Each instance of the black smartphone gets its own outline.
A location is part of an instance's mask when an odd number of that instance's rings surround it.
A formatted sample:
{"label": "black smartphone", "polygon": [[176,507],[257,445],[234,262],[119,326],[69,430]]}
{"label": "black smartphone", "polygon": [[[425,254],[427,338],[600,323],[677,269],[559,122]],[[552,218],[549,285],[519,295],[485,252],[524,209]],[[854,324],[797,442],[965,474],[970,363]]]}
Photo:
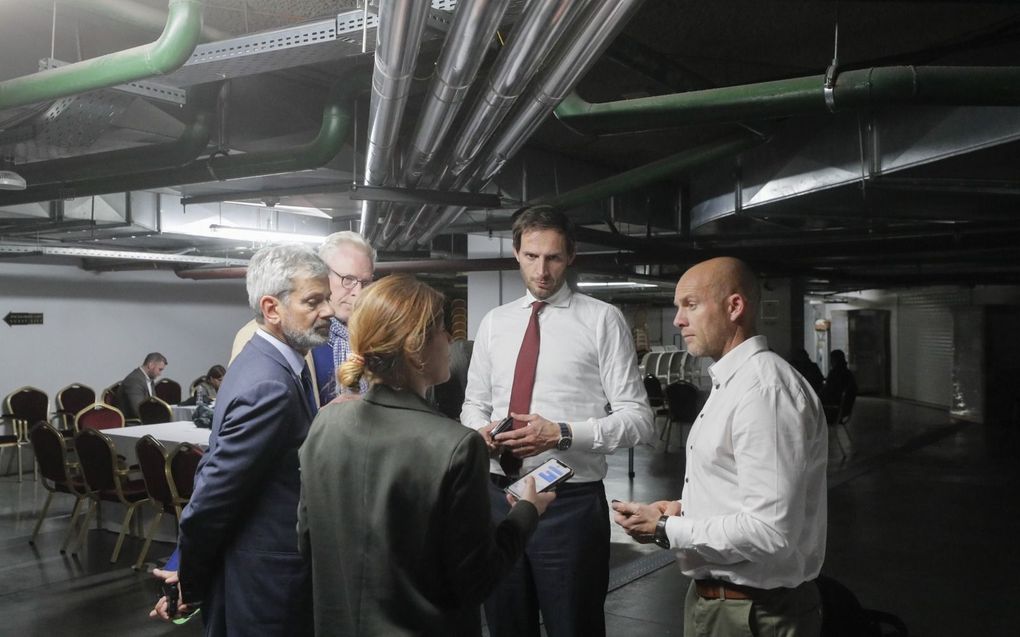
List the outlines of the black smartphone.
{"label": "black smartphone", "polygon": [[551,458],[523,476],[505,489],[507,493],[518,499],[523,497],[525,480],[529,475],[535,479],[535,487],[537,492],[554,490],[556,486],[570,479],[575,474],[569,466],[557,459]]}
{"label": "black smartphone", "polygon": [[494,437],[498,434],[511,430],[513,426],[513,417],[507,416],[494,427],[490,432],[490,436]]}
{"label": "black smartphone", "polygon": [[169,618],[172,619],[176,618],[178,614],[179,590],[177,584],[170,584],[164,581],[162,584],[162,591],[167,600],[167,613]]}

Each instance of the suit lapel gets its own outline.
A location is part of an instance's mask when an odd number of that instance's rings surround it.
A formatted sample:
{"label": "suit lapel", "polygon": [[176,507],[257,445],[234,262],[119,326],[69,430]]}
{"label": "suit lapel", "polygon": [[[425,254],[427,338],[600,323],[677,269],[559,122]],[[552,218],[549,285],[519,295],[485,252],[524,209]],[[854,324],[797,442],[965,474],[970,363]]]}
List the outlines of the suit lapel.
{"label": "suit lapel", "polygon": [[302,407],[303,412],[306,416],[309,422],[314,418],[315,414],[311,412],[311,408],[307,401],[304,389],[299,378],[295,377],[292,369],[287,361],[280,352],[263,338],[259,336],[253,336],[248,345],[255,347],[258,352],[269,358],[284,369],[292,385],[296,392]]}

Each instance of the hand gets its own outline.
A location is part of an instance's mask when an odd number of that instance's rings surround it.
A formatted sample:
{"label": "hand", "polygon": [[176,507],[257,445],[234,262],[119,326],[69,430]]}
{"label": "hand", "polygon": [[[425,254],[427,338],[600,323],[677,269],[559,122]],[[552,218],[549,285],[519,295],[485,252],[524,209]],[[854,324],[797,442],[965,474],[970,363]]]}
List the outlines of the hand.
{"label": "hand", "polygon": [[479,434],[481,434],[492,457],[498,457],[498,454],[501,450],[501,446],[499,443],[495,442],[491,435],[491,430],[501,421],[495,420],[478,430]]}
{"label": "hand", "polygon": [[560,439],[560,429],[558,424],[548,420],[537,414],[520,414],[510,413],[512,417],[518,421],[527,422],[526,426],[497,435],[495,441],[510,450],[516,458],[524,458],[534,456],[556,447]]}
{"label": "hand", "polygon": [[[552,491],[540,493],[536,492],[534,477],[529,476],[525,478],[524,490],[522,499],[533,504],[537,510],[539,515],[543,515],[549,505],[555,498],[556,494]],[[517,501],[509,492],[507,495],[507,500],[512,507]]]}
{"label": "hand", "polygon": [[[168,611],[168,601],[166,596],[161,596],[150,613],[150,618],[157,618],[166,621],[171,621],[175,617],[190,612],[189,607],[183,601],[179,601],[177,608],[177,612],[172,618]],[[165,584],[178,586],[178,599],[181,600],[181,593],[178,581],[178,575],[177,571],[166,571],[158,569],[153,569],[152,574],[156,577],[162,579]]]}
{"label": "hand", "polygon": [[[649,543],[653,541],[655,531],[659,518],[663,515],[670,515],[665,510],[673,508],[668,501],[662,501],[651,504],[643,504],[630,502],[616,501],[611,504],[614,513],[614,521],[619,525],[633,538],[640,543]],[[673,502],[676,506],[679,510],[679,503]]]}

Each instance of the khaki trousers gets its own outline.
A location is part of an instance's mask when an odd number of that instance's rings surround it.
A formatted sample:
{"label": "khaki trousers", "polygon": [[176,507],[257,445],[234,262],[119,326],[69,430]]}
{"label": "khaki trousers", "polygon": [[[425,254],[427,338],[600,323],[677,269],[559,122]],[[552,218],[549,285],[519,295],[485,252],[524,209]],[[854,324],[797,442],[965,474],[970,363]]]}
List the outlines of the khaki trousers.
{"label": "khaki trousers", "polygon": [[806,582],[793,589],[775,589],[754,600],[704,599],[698,597],[693,580],[686,595],[684,618],[684,637],[819,637],[822,619],[820,597],[815,582]]}

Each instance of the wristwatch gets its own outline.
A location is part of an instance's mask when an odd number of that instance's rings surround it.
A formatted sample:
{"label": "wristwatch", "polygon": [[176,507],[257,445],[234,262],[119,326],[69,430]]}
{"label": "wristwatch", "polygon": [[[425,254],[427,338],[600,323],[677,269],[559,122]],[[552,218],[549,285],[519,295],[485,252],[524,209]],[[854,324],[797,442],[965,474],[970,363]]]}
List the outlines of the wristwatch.
{"label": "wristwatch", "polygon": [[659,519],[656,525],[654,536],[654,543],[660,547],[666,549],[670,549],[670,542],[666,534],[666,524],[670,516],[666,515],[662,515]]}
{"label": "wristwatch", "polygon": [[557,450],[562,451],[568,450],[572,444],[572,432],[569,426],[563,422],[559,422],[558,425],[560,429],[560,438],[556,446]]}

